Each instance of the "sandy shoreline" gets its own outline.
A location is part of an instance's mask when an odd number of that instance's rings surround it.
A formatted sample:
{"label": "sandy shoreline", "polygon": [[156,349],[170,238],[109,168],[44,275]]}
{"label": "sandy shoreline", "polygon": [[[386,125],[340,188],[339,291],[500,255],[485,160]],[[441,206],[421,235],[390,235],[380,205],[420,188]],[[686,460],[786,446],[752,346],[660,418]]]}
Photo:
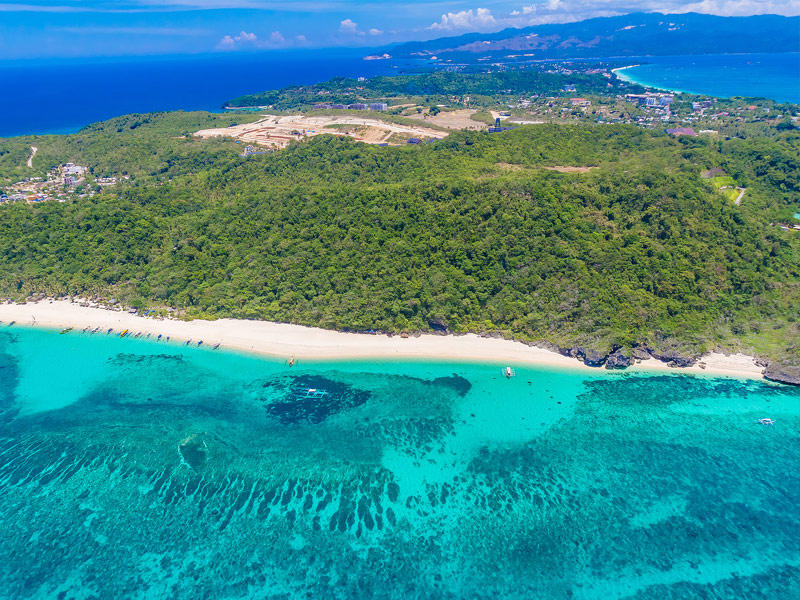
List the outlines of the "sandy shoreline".
{"label": "sandy shoreline", "polygon": [[[421,359],[477,361],[512,365],[535,365],[568,368],[600,373],[606,370],[587,366],[579,361],[548,350],[508,340],[481,337],[474,334],[447,336],[426,334],[416,337],[408,337],[347,333],[289,324],[231,319],[185,321],[150,318],[124,312],[86,306],[64,300],[46,300],[38,303],[0,305],[0,319],[4,324],[15,320],[18,325],[81,329],[89,327],[113,328],[117,333],[126,329],[147,334],[169,336],[173,341],[202,340],[207,347],[219,343],[225,348],[271,356],[302,359]],[[754,358],[742,354],[726,355],[712,352],[701,359],[706,369],[696,366],[679,369],[669,367],[663,362],[652,359],[630,367],[628,372],[667,371],[673,373],[709,374],[743,378],[763,379],[763,368],[757,365]]]}
{"label": "sandy shoreline", "polygon": [[618,78],[626,82],[642,86],[653,90],[657,90],[663,92],[696,94],[698,93],[678,89],[662,87],[642,82],[624,71],[637,67],[642,66],[641,64],[635,64],[612,69],[611,70]]}

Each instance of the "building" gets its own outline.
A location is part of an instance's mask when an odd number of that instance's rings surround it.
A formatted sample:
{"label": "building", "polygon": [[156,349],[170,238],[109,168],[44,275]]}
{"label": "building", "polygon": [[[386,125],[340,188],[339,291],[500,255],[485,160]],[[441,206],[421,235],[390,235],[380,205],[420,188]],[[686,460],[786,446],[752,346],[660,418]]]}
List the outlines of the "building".
{"label": "building", "polygon": [[418,138],[410,138],[407,140],[407,144],[420,144],[421,142],[422,141]]}
{"label": "building", "polygon": [[370,103],[369,106],[369,110],[374,111],[384,111],[388,109],[388,105],[389,104],[385,103],[375,102],[377,103]]}
{"label": "building", "polygon": [[66,163],[63,168],[64,175],[82,175],[86,171],[86,167],[81,166],[70,163]]}
{"label": "building", "polygon": [[361,103],[354,103],[348,105],[347,108],[351,110],[367,110],[368,108],[367,104]]}
{"label": "building", "polygon": [[673,96],[661,96],[659,99],[659,104],[662,106],[670,106],[673,102]]}
{"label": "building", "polygon": [[587,107],[591,105],[591,101],[588,100],[584,98],[571,98],[570,100],[570,104],[574,106]]}
{"label": "building", "polygon": [[568,84],[563,86],[562,90],[566,92],[572,92],[576,91],[576,87],[575,84]]}

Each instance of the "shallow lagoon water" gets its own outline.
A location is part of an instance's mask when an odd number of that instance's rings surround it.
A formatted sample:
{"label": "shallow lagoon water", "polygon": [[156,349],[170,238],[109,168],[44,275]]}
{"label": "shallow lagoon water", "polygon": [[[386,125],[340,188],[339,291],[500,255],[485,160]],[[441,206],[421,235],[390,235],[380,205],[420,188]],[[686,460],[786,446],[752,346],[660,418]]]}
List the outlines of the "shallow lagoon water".
{"label": "shallow lagoon water", "polygon": [[779,102],[800,103],[800,52],[786,52],[785,53],[671,56],[650,56],[639,59],[644,64],[616,72],[622,79],[643,85],[668,90],[721,97],[741,96],[769,98]]}
{"label": "shallow lagoon water", "polygon": [[[800,598],[800,389],[749,381],[680,375],[641,375],[516,367],[516,378],[503,378],[500,365],[396,362],[301,362],[290,368],[283,361],[143,340],[2,326],[0,337],[0,598],[8,598],[684,598]],[[765,415],[777,420],[773,427],[755,425]],[[321,397],[306,397],[309,387],[329,392]]]}

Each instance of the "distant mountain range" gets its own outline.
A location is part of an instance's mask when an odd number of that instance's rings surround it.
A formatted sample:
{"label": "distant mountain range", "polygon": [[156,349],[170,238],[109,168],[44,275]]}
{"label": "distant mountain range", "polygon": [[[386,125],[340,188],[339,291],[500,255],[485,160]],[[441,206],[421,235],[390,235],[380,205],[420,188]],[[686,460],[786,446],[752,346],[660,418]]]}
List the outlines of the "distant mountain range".
{"label": "distant mountain range", "polygon": [[389,50],[394,58],[435,56],[471,62],[480,56],[533,55],[527,57],[537,59],[560,58],[579,58],[730,53],[767,53],[800,51],[800,18],[769,15],[742,17],[724,17],[692,13],[667,15],[658,13],[636,13],[623,16],[596,18],[574,23],[540,25],[518,29],[508,29],[492,34],[475,33],[421,42],[406,43]]}

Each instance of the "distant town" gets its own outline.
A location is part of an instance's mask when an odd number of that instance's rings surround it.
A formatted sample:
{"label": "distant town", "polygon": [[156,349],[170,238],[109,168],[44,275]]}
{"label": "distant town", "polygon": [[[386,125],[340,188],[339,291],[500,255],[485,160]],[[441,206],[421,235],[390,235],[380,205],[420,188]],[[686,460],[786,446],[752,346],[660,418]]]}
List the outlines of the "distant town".
{"label": "distant town", "polygon": [[4,193],[0,193],[0,203],[11,202],[26,202],[31,204],[52,200],[62,202],[73,199],[91,197],[101,192],[103,188],[117,184],[121,180],[130,179],[127,175],[116,177],[93,177],[88,167],[67,162],[52,169],[47,173],[47,177],[31,177],[7,186]]}

